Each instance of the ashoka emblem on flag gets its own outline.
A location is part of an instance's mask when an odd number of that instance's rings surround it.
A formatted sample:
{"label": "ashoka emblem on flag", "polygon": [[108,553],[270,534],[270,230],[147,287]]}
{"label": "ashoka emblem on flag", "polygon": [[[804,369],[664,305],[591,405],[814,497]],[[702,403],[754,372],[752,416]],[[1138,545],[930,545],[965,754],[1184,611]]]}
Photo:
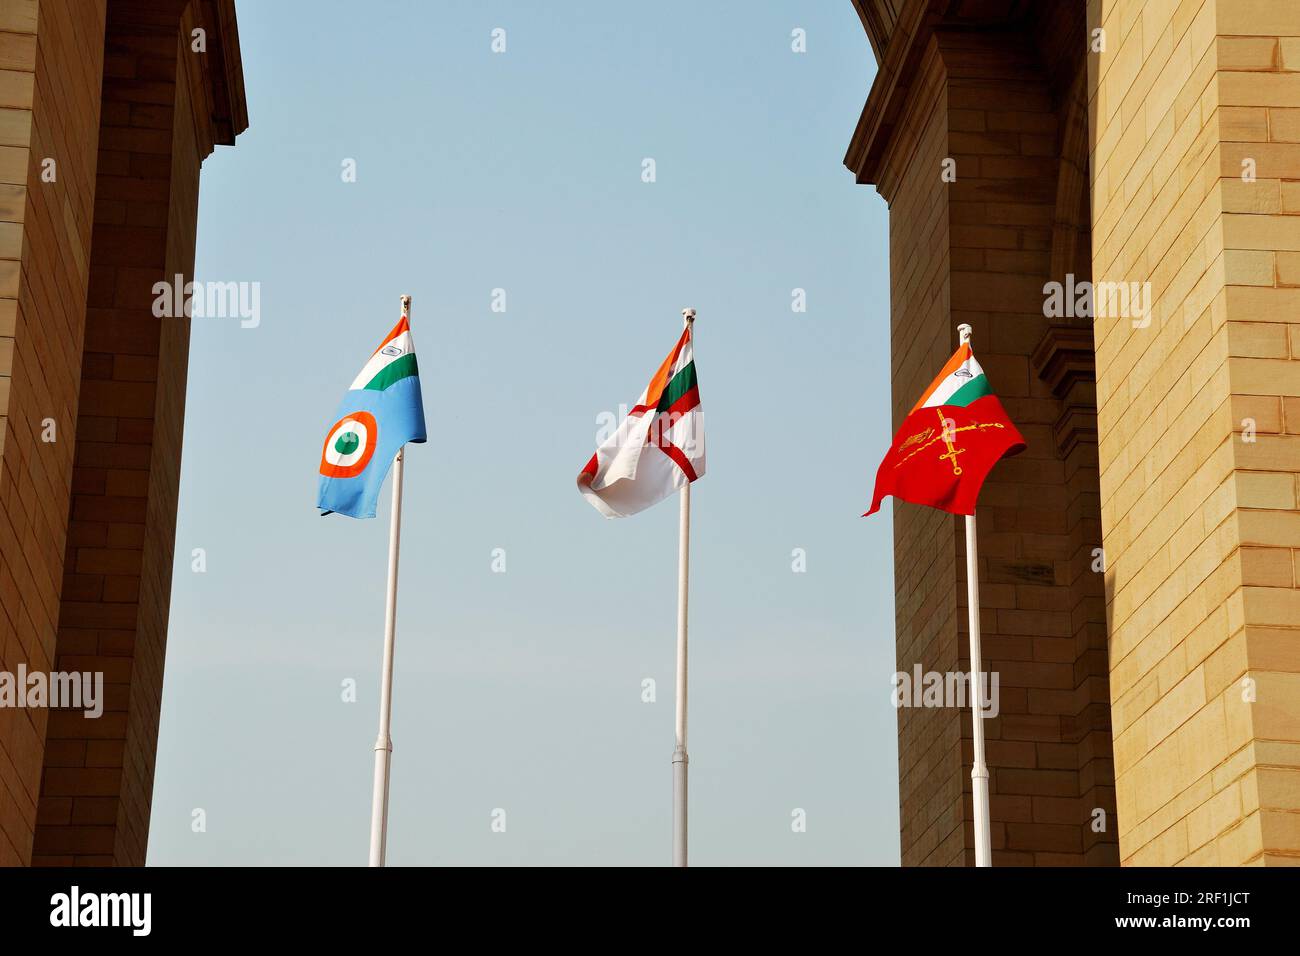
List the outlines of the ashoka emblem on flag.
{"label": "ashoka emblem on flag", "polygon": [[368,412],[356,411],[342,418],[330,428],[323,448],[319,474],[333,478],[349,478],[360,474],[370,462],[376,447],[378,435],[378,425],[374,416]]}

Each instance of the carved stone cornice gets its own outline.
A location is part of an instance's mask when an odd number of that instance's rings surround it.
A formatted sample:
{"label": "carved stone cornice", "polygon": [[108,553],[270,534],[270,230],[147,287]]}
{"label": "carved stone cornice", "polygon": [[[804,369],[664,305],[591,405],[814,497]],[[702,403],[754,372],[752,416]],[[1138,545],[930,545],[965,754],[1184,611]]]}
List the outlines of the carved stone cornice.
{"label": "carved stone cornice", "polygon": [[1097,444],[1096,381],[1094,339],[1091,327],[1068,325],[1051,325],[1030,358],[1031,366],[1065,408],[1053,427],[1059,454],[1064,458],[1080,443]]}
{"label": "carved stone cornice", "polygon": [[855,174],[858,184],[878,184],[882,159],[888,149],[896,127],[906,116],[905,105],[911,92],[909,88],[936,27],[944,26],[962,30],[975,30],[1022,21],[1036,11],[1035,0],[987,0],[974,6],[957,0],[890,0],[888,4],[873,0],[854,0],[854,5],[867,33],[878,63],[878,70],[844,159],[845,166]]}
{"label": "carved stone cornice", "polygon": [[903,106],[909,94],[909,83],[936,23],[947,5],[947,0],[911,0],[898,17],[881,52],[880,37],[873,36],[871,40],[879,61],[877,73],[845,156],[844,163],[860,184],[876,184],[878,180],[881,159],[893,136],[893,132],[904,113]]}

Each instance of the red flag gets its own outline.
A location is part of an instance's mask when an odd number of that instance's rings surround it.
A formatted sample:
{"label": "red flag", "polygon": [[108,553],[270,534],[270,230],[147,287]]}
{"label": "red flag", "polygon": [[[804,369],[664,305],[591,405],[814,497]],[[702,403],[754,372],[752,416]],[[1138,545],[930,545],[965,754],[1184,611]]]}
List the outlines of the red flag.
{"label": "red flag", "polygon": [[973,514],[981,485],[996,462],[1024,450],[1024,439],[1008,418],[968,344],[962,344],[904,420],[878,470],[873,500],[867,516],[877,511],[885,495],[955,514]]}

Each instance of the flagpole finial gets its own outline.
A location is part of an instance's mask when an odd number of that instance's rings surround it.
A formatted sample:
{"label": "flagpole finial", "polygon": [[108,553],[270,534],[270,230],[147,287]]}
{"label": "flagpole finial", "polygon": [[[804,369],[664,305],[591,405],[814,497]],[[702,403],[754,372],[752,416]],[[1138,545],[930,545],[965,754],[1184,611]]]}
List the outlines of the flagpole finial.
{"label": "flagpole finial", "polygon": [[972,327],[968,324],[963,323],[958,326],[959,340],[959,344],[966,344],[970,341],[972,333]]}
{"label": "flagpole finial", "polygon": [[696,311],[692,308],[683,308],[681,311],[685,325],[692,325],[696,317]]}
{"label": "flagpole finial", "polygon": [[409,316],[409,314],[412,298],[410,295],[403,295],[399,297],[403,316]]}

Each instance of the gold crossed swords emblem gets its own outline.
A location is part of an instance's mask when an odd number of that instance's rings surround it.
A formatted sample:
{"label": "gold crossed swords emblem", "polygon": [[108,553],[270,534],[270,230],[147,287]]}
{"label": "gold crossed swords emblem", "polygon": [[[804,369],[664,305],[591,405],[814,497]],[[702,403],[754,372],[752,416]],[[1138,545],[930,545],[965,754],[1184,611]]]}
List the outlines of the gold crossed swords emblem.
{"label": "gold crossed swords emblem", "polygon": [[943,441],[948,451],[938,457],[940,461],[947,460],[951,462],[954,476],[960,476],[963,472],[957,457],[967,449],[955,447],[954,440],[959,432],[992,428],[1001,429],[1005,426],[1000,422],[983,423],[975,422],[965,426],[956,427],[952,419],[946,419],[940,410],[936,409],[940,427],[938,435],[935,428],[927,428],[907,438],[900,446],[900,452],[914,445],[913,449],[894,466],[897,468],[935,443]]}

